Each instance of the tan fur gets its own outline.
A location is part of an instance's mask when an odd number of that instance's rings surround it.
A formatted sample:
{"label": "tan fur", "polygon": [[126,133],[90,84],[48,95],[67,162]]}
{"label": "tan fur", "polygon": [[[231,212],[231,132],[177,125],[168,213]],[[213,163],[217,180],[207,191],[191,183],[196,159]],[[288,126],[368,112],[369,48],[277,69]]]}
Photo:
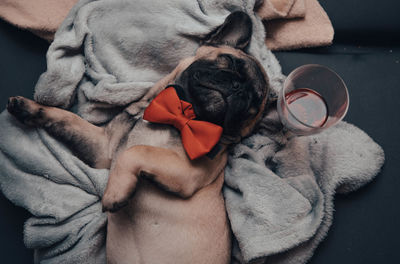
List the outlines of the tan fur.
{"label": "tan fur", "polygon": [[[110,173],[110,177],[102,203],[109,208],[115,201],[126,200],[122,195],[132,195],[132,189],[136,192],[126,207],[116,213],[110,213],[108,226],[107,249],[109,263],[166,263],[222,264],[229,263],[230,259],[231,239],[230,230],[221,190],[223,185],[224,173],[227,157],[226,148],[216,157],[212,160],[206,157],[193,161],[189,160],[181,144],[168,145],[168,149],[139,145],[129,148],[120,154]],[[221,53],[228,53],[240,57],[247,56],[243,52],[227,47],[199,47],[195,57],[186,59],[175,72],[181,72],[194,61],[201,58],[214,59]],[[149,129],[145,131],[147,140],[146,144],[152,145],[153,137],[160,141],[165,140],[165,145],[170,135],[160,134],[156,131]],[[142,181],[137,187],[138,177],[142,172],[142,178],[149,178],[159,184],[166,186],[170,192],[178,194],[181,198],[175,196],[156,187],[147,180]],[[248,134],[255,124],[256,120],[250,120],[243,130],[242,135]],[[154,89],[158,92],[166,86],[167,79],[160,86],[156,85]],[[261,115],[261,110],[256,119]]]}

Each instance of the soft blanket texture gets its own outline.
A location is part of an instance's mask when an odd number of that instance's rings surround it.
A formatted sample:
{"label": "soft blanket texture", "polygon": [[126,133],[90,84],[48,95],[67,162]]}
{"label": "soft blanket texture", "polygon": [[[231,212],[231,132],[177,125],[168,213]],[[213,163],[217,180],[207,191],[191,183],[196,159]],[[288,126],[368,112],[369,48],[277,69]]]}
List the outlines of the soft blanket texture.
{"label": "soft blanket texture", "polygon": [[[328,17],[318,2],[318,0],[264,0],[257,8],[257,12],[260,17],[268,22],[264,23],[268,33],[266,40],[267,46],[272,50],[294,49],[305,47],[311,47],[327,45],[331,44],[333,36],[333,28]],[[21,28],[29,30],[35,34],[49,41],[54,40],[54,34],[72,7],[78,0],[60,0],[56,1],[52,0],[0,0],[0,17],[9,22]]]}
{"label": "soft blanket texture", "polygon": [[52,41],[54,37],[54,33],[65,18],[72,7],[78,0],[59,0],[55,1],[51,0],[0,0],[0,17],[18,27],[32,31],[35,34],[49,41]]}
{"label": "soft blanket texture", "polygon": [[310,47],[326,46],[331,44],[334,36],[334,30],[330,19],[317,0],[266,0],[263,4],[257,11],[258,15],[263,19],[267,34],[266,37],[266,43],[269,49],[274,50],[286,50]]}
{"label": "soft blanket texture", "polygon": [[264,0],[261,6],[256,9],[258,14],[262,19],[266,20],[281,19],[300,18],[306,16],[306,7],[305,0]]}
{"label": "soft blanket texture", "polygon": [[[275,92],[280,88],[284,79],[278,62],[265,45],[263,24],[253,13],[255,0],[240,1],[180,0],[171,1],[153,0],[82,0],[73,9],[61,26],[48,52],[48,69],[41,77],[36,87],[35,98],[42,103],[71,109],[95,124],[105,124],[128,103],[137,101],[155,82],[174,68],[179,60],[193,54],[201,37],[223,22],[225,17],[234,10],[243,10],[251,16],[254,24],[252,41],[249,50],[265,68]],[[271,102],[258,130],[232,149],[226,171],[224,193],[228,215],[236,241],[233,253],[233,262],[246,263],[250,261],[274,263],[303,263],[307,261],[320,241],[324,238],[332,221],[333,197],[336,190],[347,192],[357,189],[375,176],[383,162],[383,150],[358,128],[344,122],[319,135],[289,139],[277,118],[273,93]],[[67,148],[40,129],[26,128],[5,112],[0,115],[0,189],[12,202],[29,210],[34,216],[26,222],[24,233],[26,246],[35,249],[35,263],[105,263],[105,237],[106,215],[101,212],[100,200],[107,180],[108,171],[91,168],[71,154]]]}

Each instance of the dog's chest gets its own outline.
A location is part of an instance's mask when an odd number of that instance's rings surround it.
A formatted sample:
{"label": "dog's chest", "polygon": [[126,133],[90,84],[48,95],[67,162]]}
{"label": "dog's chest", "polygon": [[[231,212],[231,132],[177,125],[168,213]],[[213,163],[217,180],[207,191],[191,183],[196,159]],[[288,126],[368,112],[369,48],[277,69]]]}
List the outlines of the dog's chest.
{"label": "dog's chest", "polygon": [[179,131],[172,126],[168,125],[160,124],[156,124],[148,122],[142,119],[139,119],[129,134],[127,140],[127,147],[138,145],[146,145],[158,147],[170,148],[177,148],[182,149],[182,145],[180,136]]}

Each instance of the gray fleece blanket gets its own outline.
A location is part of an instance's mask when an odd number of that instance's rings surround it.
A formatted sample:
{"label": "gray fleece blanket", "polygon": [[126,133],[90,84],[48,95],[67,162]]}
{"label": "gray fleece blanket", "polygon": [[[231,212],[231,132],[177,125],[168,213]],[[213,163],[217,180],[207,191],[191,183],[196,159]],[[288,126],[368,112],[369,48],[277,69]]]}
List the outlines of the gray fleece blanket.
{"label": "gray fleece blanket", "polygon": [[[362,131],[350,124],[343,122],[321,134],[305,137],[289,138],[280,124],[273,100],[274,94],[281,86],[284,79],[278,61],[264,44],[264,28],[259,18],[255,16],[252,9],[262,1],[250,0],[173,0],[82,0],[72,10],[58,31],[47,55],[48,69],[38,80],[34,98],[41,103],[65,108],[78,113],[86,119],[98,125],[105,124],[127,104],[139,100],[154,83],[173,69],[180,59],[193,54],[201,37],[223,22],[225,17],[232,11],[243,10],[251,16],[254,26],[249,52],[257,58],[265,68],[273,89],[272,98],[259,129],[232,149],[226,171],[224,191],[226,207],[235,239],[232,263],[305,263],[326,234],[332,221],[333,197],[336,191],[345,192],[353,191],[370,181],[378,172],[384,160],[383,150]],[[12,202],[29,210],[33,215],[26,223],[24,229],[24,241],[27,247],[35,249],[35,263],[105,263],[106,215],[101,212],[100,200],[107,181],[108,171],[91,168],[71,154],[69,150],[42,130],[23,126],[4,111],[0,116],[0,189]]]}

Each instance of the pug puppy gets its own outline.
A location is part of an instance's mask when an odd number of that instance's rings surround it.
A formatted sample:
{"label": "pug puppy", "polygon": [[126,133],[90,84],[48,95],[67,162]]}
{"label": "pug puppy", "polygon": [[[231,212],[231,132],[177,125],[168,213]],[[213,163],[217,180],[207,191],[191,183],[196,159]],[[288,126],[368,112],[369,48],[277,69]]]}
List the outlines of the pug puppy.
{"label": "pug puppy", "polygon": [[[109,263],[160,264],[172,263],[219,264],[230,263],[231,249],[231,232],[225,208],[222,192],[228,147],[250,133],[262,115],[269,89],[267,75],[258,61],[245,52],[252,34],[252,24],[248,15],[242,12],[234,12],[229,15],[223,24],[207,35],[194,56],[183,60],[170,74],[155,84],[141,100],[130,105],[103,128],[89,123],[73,113],[58,108],[41,105],[24,97],[10,97],[7,110],[24,124],[42,128],[69,147],[74,154],[89,165],[96,168],[110,168],[109,180],[102,200],[103,210],[108,212],[107,243],[107,259]],[[170,84],[174,84],[180,98],[191,103],[197,119],[217,124],[223,128],[223,134],[213,156],[207,155],[191,160],[182,146],[179,132],[171,125],[155,124],[143,120],[143,112],[155,96]]]}

